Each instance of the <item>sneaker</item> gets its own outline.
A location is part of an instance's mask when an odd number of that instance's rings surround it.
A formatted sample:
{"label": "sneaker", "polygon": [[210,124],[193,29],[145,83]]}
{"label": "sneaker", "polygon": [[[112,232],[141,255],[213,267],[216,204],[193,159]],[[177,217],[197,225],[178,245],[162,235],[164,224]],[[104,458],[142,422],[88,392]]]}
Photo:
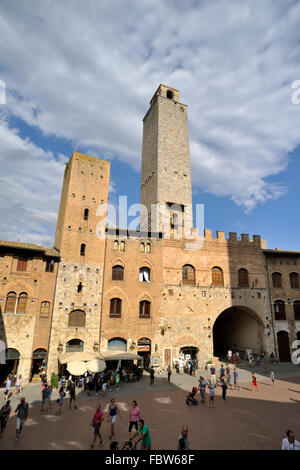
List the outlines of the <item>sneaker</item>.
{"label": "sneaker", "polygon": [[101,445],[105,443],[104,439],[103,441],[102,439],[100,442]]}

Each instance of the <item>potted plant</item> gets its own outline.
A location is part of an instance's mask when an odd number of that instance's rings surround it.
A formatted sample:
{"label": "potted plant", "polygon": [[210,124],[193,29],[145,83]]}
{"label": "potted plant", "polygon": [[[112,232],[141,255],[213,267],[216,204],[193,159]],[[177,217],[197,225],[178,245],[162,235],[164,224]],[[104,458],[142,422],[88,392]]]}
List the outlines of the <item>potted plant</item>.
{"label": "potted plant", "polygon": [[213,361],[207,361],[205,366],[205,370],[208,370],[208,366],[213,363],[211,362]]}

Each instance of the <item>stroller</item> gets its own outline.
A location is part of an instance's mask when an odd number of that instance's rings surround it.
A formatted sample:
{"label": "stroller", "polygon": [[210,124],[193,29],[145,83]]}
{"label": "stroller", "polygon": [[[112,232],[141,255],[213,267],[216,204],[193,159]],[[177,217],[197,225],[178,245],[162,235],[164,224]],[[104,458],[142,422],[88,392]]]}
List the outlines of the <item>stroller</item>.
{"label": "stroller", "polygon": [[198,389],[197,387],[193,387],[192,392],[189,393],[186,399],[186,404],[189,405],[198,405],[198,401],[199,400],[195,399],[196,392],[197,394]]}

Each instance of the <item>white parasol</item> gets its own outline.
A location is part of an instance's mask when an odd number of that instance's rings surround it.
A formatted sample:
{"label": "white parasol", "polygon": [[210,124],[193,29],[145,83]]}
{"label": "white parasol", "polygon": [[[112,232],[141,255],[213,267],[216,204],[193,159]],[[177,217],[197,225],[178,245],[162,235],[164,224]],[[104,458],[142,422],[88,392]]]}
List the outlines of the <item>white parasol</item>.
{"label": "white parasol", "polygon": [[79,361],[73,361],[67,363],[67,369],[70,374],[75,376],[79,376],[84,374],[87,370],[87,365],[85,362]]}
{"label": "white parasol", "polygon": [[106,363],[101,359],[95,359],[88,361],[86,364],[86,368],[89,372],[94,373],[96,373],[104,371],[106,368]]}

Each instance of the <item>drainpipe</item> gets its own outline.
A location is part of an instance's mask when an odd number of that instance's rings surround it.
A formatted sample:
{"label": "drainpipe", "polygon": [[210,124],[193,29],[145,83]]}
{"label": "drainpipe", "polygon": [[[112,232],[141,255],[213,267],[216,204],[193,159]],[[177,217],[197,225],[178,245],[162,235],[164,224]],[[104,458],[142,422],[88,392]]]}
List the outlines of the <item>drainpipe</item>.
{"label": "drainpipe", "polygon": [[268,265],[268,260],[266,254],[266,263],[267,279],[268,288],[269,296],[270,308],[272,324],[273,334],[274,344],[275,352],[275,356],[278,357],[277,350],[277,345],[276,341],[274,325],[273,312],[273,308],[271,298],[271,293],[269,276]]}

